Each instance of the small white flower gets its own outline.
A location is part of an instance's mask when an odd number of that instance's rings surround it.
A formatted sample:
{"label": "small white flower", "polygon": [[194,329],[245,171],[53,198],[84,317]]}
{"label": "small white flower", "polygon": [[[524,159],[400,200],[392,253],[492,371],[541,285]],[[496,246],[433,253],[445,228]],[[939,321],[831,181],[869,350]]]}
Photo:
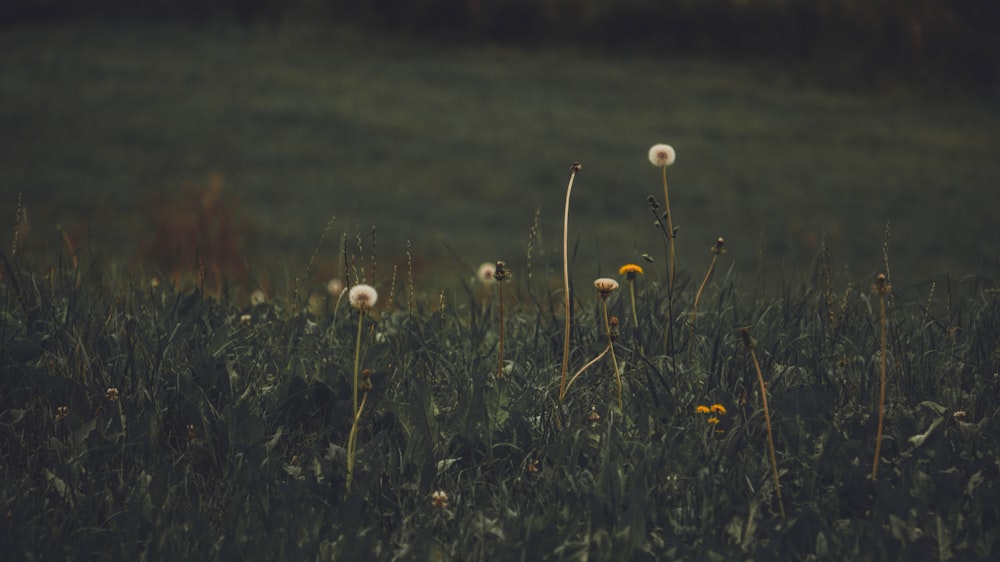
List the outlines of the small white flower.
{"label": "small white flower", "polygon": [[495,282],[496,267],[495,263],[485,262],[479,266],[477,273],[478,279],[484,284],[488,285]]}
{"label": "small white flower", "polygon": [[250,298],[250,302],[252,306],[256,306],[265,303],[267,299],[266,295],[263,290],[257,289],[251,294]]}
{"label": "small white flower", "polygon": [[619,288],[619,284],[616,280],[609,278],[599,278],[594,281],[594,285],[601,295],[605,297]]}
{"label": "small white flower", "polygon": [[675,161],[676,157],[675,149],[671,146],[666,144],[656,144],[651,147],[649,151],[649,159],[652,164],[657,167],[664,167],[672,165]]}
{"label": "small white flower", "polygon": [[363,311],[367,311],[373,307],[377,301],[378,296],[376,290],[369,285],[363,284],[352,286],[348,294],[350,303],[353,308]]}
{"label": "small white flower", "polygon": [[338,278],[331,278],[328,282],[326,287],[328,294],[334,297],[339,297],[344,289],[344,285],[343,281]]}

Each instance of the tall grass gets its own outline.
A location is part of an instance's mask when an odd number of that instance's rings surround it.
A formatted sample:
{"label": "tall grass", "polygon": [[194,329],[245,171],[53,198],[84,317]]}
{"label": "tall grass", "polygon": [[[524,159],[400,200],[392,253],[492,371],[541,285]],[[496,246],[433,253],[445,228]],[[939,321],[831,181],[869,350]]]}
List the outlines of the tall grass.
{"label": "tall grass", "polygon": [[[12,559],[72,558],[437,559],[461,556],[473,560],[538,559],[644,560],[654,558],[779,559],[991,559],[998,553],[997,385],[1000,295],[995,282],[969,277],[932,292],[929,285],[893,286],[893,320],[882,351],[879,304],[854,280],[819,259],[815,270],[767,280],[730,275],[700,288],[699,329],[680,341],[674,357],[656,353],[666,285],[635,284],[637,324],[633,337],[612,343],[619,358],[622,410],[611,364],[596,362],[574,382],[559,408],[562,294],[527,274],[509,280],[502,383],[496,377],[500,324],[488,321],[471,285],[465,303],[452,288],[416,286],[412,303],[385,298],[359,319],[282,294],[253,304],[232,288],[210,297],[195,284],[158,283],[90,253],[59,247],[49,256],[3,254],[0,284],[0,514],[0,544]],[[607,315],[631,313],[631,298],[620,292],[583,298],[573,317],[572,356],[595,356],[609,345]],[[891,356],[877,481],[868,468],[879,426],[880,361]],[[753,326],[760,378],[747,360],[739,326]],[[369,385],[354,382],[360,328]],[[678,283],[676,303],[693,303],[695,288]],[[711,424],[698,411],[713,403]]]}

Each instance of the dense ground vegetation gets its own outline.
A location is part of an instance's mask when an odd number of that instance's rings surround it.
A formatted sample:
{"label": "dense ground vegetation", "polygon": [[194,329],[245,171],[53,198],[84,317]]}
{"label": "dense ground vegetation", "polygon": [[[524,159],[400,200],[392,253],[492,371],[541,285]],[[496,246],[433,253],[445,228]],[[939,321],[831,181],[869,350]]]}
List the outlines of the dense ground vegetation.
{"label": "dense ground vegetation", "polygon": [[[623,408],[617,406],[614,371],[607,357],[588,368],[559,401],[563,330],[560,291],[535,263],[510,264],[516,277],[505,284],[505,348],[498,358],[499,302],[497,284],[468,283],[442,291],[399,278],[373,280],[371,250],[345,249],[343,269],[349,280],[375,282],[383,293],[369,313],[361,318],[340,293],[304,287],[288,294],[252,297],[231,288],[207,295],[193,279],[176,285],[122,270],[93,256],[63,254],[50,264],[23,254],[4,255],[0,296],[0,547],[13,560],[112,559],[589,560],[992,560],[1000,553],[997,405],[1000,401],[1000,296],[994,283],[970,277],[940,286],[897,284],[889,295],[886,321],[889,392],[878,479],[871,478],[876,432],[881,316],[869,280],[839,279],[821,254],[815,270],[790,280],[765,270],[750,279],[719,275],[704,290],[693,325],[690,307],[701,275],[679,270],[669,315],[664,272],[648,266],[636,279],[636,317],[625,284],[608,299],[609,312],[619,320],[615,350],[624,388]],[[589,279],[574,279],[570,364],[574,374],[607,345],[599,301]],[[761,396],[741,327],[747,327],[767,385],[780,480],[780,499],[771,474]],[[367,392],[358,425],[356,463],[350,487],[346,475],[356,344]]]}

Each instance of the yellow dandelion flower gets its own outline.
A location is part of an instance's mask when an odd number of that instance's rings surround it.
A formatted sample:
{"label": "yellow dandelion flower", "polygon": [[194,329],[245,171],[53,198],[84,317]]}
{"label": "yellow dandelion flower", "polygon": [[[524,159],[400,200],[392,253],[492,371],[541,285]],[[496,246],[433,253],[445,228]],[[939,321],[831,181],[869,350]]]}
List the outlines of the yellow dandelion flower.
{"label": "yellow dandelion flower", "polygon": [[644,273],[642,267],[636,264],[630,264],[626,264],[620,267],[619,271],[619,275],[625,276],[629,279],[633,279],[637,274],[640,275]]}
{"label": "yellow dandelion flower", "polygon": [[714,416],[712,416],[707,419],[707,422],[714,425],[720,423],[720,419]]}
{"label": "yellow dandelion flower", "polygon": [[711,406],[710,409],[712,413],[726,415],[727,411],[723,404],[716,403]]}
{"label": "yellow dandelion flower", "polygon": [[695,409],[696,413],[701,414],[706,414],[711,413],[711,409],[707,406],[703,405],[698,405]]}

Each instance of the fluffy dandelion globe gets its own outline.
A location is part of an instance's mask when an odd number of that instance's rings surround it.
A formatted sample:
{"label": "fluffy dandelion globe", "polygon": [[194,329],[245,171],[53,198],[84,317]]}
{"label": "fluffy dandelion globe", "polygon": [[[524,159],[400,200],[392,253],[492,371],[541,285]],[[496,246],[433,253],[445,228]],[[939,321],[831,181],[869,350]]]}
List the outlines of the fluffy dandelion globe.
{"label": "fluffy dandelion globe", "polygon": [[251,294],[250,298],[250,302],[252,306],[257,306],[266,303],[267,299],[266,293],[262,289],[257,289]]}
{"label": "fluffy dandelion globe", "polygon": [[485,262],[479,266],[477,273],[477,278],[484,284],[488,285],[494,283],[495,279],[496,269],[495,263]]}
{"label": "fluffy dandelion globe", "polygon": [[339,297],[344,289],[344,285],[343,281],[338,278],[333,278],[328,281],[326,287],[327,293],[333,297]]}
{"label": "fluffy dandelion globe", "polygon": [[649,151],[649,159],[652,165],[660,168],[672,165],[675,161],[676,157],[675,149],[671,146],[666,144],[656,144],[651,147]]}
{"label": "fluffy dandelion globe", "polygon": [[369,285],[363,284],[352,286],[348,293],[350,304],[353,308],[363,311],[367,311],[373,307],[377,301],[378,296],[376,290]]}
{"label": "fluffy dandelion globe", "polygon": [[609,278],[599,278],[594,281],[594,285],[602,297],[606,297],[619,288],[619,284],[616,280]]}

